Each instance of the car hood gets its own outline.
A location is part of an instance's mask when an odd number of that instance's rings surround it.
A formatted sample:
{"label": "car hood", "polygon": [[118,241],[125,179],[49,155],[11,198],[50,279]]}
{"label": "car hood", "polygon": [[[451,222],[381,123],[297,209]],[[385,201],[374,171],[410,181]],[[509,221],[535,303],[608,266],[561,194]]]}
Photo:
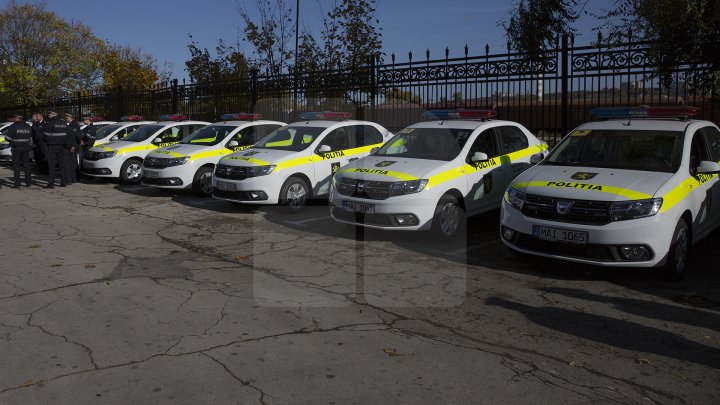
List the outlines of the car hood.
{"label": "car hood", "polygon": [[141,142],[137,143],[136,142],[118,141],[113,141],[111,142],[105,143],[99,146],[94,146],[89,150],[96,152],[105,152],[120,151],[129,148],[140,146],[145,144]]}
{"label": "car hood", "polygon": [[215,146],[200,145],[182,144],[177,144],[169,146],[160,148],[153,151],[148,155],[149,157],[162,158],[172,158],[177,157],[192,156],[201,152],[206,151],[210,149],[215,149]]}
{"label": "car hood", "polygon": [[389,181],[412,180],[427,178],[429,174],[435,171],[440,167],[445,165],[450,162],[421,159],[412,159],[392,157],[374,156],[369,156],[352,162],[339,170],[343,176],[350,178],[375,181]]}
{"label": "car hood", "polygon": [[539,165],[530,169],[519,176],[512,182],[511,186],[519,190],[532,194],[575,199],[610,201],[632,200],[652,198],[658,191],[662,185],[672,177],[673,173],[652,172],[585,167],[575,167],[544,165]]}
{"label": "car hood", "polygon": [[298,152],[279,150],[252,148],[233,153],[221,159],[220,163],[232,166],[260,166],[275,165],[289,160],[300,159],[307,159],[312,162],[312,156],[309,155],[307,150]]}

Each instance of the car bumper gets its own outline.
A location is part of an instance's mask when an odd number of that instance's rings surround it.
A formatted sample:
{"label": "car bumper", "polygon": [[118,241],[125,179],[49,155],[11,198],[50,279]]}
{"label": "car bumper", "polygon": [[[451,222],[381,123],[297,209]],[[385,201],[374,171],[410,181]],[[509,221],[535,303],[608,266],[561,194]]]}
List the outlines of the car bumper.
{"label": "car bumper", "polygon": [[252,177],[241,180],[213,177],[213,197],[217,199],[241,203],[252,204],[278,204],[280,191],[284,180],[278,176],[272,174],[267,176]]}
{"label": "car bumper", "polygon": [[87,175],[96,177],[119,178],[120,169],[123,164],[118,159],[110,158],[111,159],[89,160],[85,159],[83,162],[82,172]]}
{"label": "car bumper", "polygon": [[197,168],[192,166],[180,165],[182,166],[166,167],[168,168],[156,169],[143,167],[143,174],[141,184],[158,188],[169,189],[184,189],[192,186],[193,179]]}
{"label": "car bumper", "polygon": [[[527,217],[514,207],[510,207],[503,201],[501,210],[500,237],[505,245],[519,252],[551,258],[607,267],[654,267],[664,264],[670,246],[674,224],[666,215],[660,214],[649,217],[632,220],[612,222],[604,225],[588,225],[560,222]],[[583,244],[567,242],[549,241],[533,236],[533,226],[541,226],[576,232],[587,232],[587,243]],[[628,259],[622,251],[622,247],[642,247],[649,252],[650,258]],[[510,237],[507,230],[513,231]]]}
{"label": "car bumper", "polygon": [[[409,195],[393,197],[383,200],[364,199],[342,195],[333,189],[329,197],[331,215],[334,220],[343,223],[378,229],[411,231],[431,229],[433,216],[438,202],[438,197],[427,191]],[[372,213],[360,213],[344,207],[345,202],[356,204],[370,205],[374,208]]]}

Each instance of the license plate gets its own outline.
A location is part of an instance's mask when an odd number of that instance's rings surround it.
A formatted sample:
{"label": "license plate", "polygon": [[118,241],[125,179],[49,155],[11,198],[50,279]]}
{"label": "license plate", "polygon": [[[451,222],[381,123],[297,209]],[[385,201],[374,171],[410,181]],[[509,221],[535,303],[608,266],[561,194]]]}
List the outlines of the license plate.
{"label": "license plate", "polygon": [[143,171],[143,177],[155,179],[159,177],[159,176],[158,172],[148,171]]}
{"label": "license plate", "polygon": [[574,231],[562,229],[540,226],[533,226],[533,236],[540,239],[552,241],[556,241],[580,244],[588,244],[588,232],[578,231]]}
{"label": "license plate", "polygon": [[349,201],[342,201],[342,205],[344,209],[351,211],[363,213],[374,213],[375,206],[372,204],[368,204],[360,203]]}
{"label": "license plate", "polygon": [[90,162],[86,160],[84,160],[83,163],[83,167],[88,168],[92,168],[93,166],[94,165]]}
{"label": "license plate", "polygon": [[236,188],[235,184],[231,183],[219,182],[219,180],[216,184],[216,188],[219,190],[224,191],[234,191],[237,189]]}

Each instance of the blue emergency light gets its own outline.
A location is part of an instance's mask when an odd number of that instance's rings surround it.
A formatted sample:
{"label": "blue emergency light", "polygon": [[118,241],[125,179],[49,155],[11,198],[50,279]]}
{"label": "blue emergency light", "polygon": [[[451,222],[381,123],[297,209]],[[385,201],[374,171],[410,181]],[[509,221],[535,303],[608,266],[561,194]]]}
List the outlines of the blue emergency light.
{"label": "blue emergency light", "polygon": [[658,107],[640,106],[638,107],[616,107],[596,108],[591,110],[591,116],[599,118],[684,118],[697,115],[700,110],[698,107],[672,106],[668,107]]}

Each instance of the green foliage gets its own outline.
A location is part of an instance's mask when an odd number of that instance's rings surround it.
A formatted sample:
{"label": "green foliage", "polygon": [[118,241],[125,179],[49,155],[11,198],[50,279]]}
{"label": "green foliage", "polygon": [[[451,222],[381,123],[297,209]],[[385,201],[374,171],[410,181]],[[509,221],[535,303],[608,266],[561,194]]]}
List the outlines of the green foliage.
{"label": "green foliage", "polygon": [[246,39],[254,48],[254,57],[251,62],[254,68],[266,70],[271,74],[279,74],[287,71],[289,62],[293,57],[294,51],[289,47],[295,33],[293,9],[289,5],[287,0],[255,0],[260,21],[255,22],[241,0],[236,0],[237,8],[245,25],[243,31]]}
{"label": "green foliage", "polygon": [[158,81],[159,77],[155,63],[155,59],[151,55],[143,54],[140,49],[136,49],[126,46],[109,46],[101,64],[103,69],[104,86],[107,90],[121,88],[125,91],[136,91],[146,89]]}
{"label": "green foliage", "polygon": [[516,51],[527,55],[530,60],[537,62],[542,62],[545,51],[554,47],[559,36],[571,34],[575,32],[571,25],[578,17],[575,10],[578,6],[577,0],[521,0],[514,7],[506,21],[501,24],[505,30],[510,48]]}
{"label": "green foliage", "polygon": [[104,43],[93,35],[89,28],[82,24],[76,23],[71,24],[63,20],[54,13],[47,10],[43,4],[18,4],[11,2],[0,11],[0,58],[0,81],[6,91],[14,95],[21,104],[35,105],[45,99],[58,96],[66,92],[90,89],[97,85],[102,74],[101,61],[105,48]]}
{"label": "green foliage", "polygon": [[392,88],[385,92],[386,102],[389,104],[405,103],[420,104],[421,102],[421,97],[418,95],[416,95],[409,91],[403,91],[397,88]]}
{"label": "green foliage", "polygon": [[214,57],[207,48],[200,48],[190,35],[191,42],[188,46],[191,56],[189,60],[185,62],[186,68],[191,79],[195,82],[200,83],[217,82],[226,81],[243,77],[249,77],[250,73],[250,68],[246,57],[241,53],[229,47],[221,39],[215,49]]}

